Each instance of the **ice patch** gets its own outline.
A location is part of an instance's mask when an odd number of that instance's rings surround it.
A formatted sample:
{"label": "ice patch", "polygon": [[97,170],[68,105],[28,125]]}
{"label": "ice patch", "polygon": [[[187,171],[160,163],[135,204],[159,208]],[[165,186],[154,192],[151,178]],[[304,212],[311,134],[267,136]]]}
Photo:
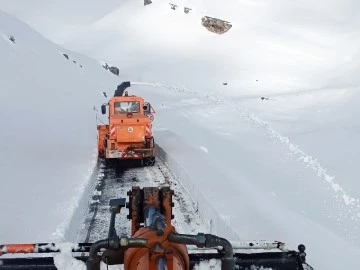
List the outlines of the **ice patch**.
{"label": "ice patch", "polygon": [[209,153],[208,149],[206,147],[202,146],[199,147],[199,148],[206,153]]}

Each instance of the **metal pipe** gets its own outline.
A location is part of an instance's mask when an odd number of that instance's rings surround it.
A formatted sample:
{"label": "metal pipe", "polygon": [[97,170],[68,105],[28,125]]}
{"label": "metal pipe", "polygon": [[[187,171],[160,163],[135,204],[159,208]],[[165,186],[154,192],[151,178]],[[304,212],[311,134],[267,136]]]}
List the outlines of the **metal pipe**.
{"label": "metal pipe", "polygon": [[101,257],[97,255],[101,248],[108,248],[109,244],[108,240],[102,240],[95,242],[91,247],[89,253],[89,257],[86,263],[87,269],[88,270],[100,270],[100,267]]}
{"label": "metal pipe", "polygon": [[231,241],[231,242],[233,249],[266,249],[264,250],[278,249],[285,252],[290,250],[284,243],[277,241],[271,241],[262,240],[258,241]]}
{"label": "metal pipe", "polygon": [[192,235],[182,234],[174,233],[170,233],[168,236],[168,240],[169,240],[172,242],[189,245],[195,245],[198,247],[205,247],[206,239],[204,234]]}
{"label": "metal pipe", "polygon": [[115,223],[116,214],[118,214],[114,211],[111,212],[110,223],[109,227],[108,238],[110,238],[116,236]]}
{"label": "metal pipe", "polygon": [[221,246],[224,251],[222,258],[222,263],[221,270],[235,270],[235,260],[233,254],[233,250],[231,244],[228,240],[209,234],[204,234],[200,233],[197,235],[189,235],[173,233],[168,234],[168,240],[178,243],[182,244],[191,245],[195,245],[199,247],[214,248]]}
{"label": "metal pipe", "polygon": [[144,238],[134,238],[122,237],[119,239],[119,243],[120,247],[128,248],[143,247],[147,247],[147,243],[148,239]]}
{"label": "metal pipe", "polygon": [[[277,241],[269,241],[263,240],[255,241],[248,240],[244,241],[230,241],[230,242],[232,246],[233,250],[279,250],[283,252],[287,252],[291,250],[290,248],[285,245],[287,244]],[[196,247],[188,247],[188,250],[198,250],[198,248]],[[215,248],[218,250],[222,250],[222,247],[219,246]],[[205,248],[208,249],[214,249],[212,248]]]}
{"label": "metal pipe", "polygon": [[88,270],[100,270],[100,264],[101,258],[98,254],[102,248],[106,249],[119,250],[120,248],[120,242],[118,237],[114,237],[104,240],[100,240],[94,243],[91,247],[89,253],[89,257],[86,263],[87,269]]}
{"label": "metal pipe", "polygon": [[219,237],[209,234],[205,234],[206,240],[206,247],[211,247],[222,246],[224,251],[224,255],[222,259],[222,264],[221,269],[224,270],[235,270],[235,260],[233,256],[233,250],[231,244],[227,239]]}

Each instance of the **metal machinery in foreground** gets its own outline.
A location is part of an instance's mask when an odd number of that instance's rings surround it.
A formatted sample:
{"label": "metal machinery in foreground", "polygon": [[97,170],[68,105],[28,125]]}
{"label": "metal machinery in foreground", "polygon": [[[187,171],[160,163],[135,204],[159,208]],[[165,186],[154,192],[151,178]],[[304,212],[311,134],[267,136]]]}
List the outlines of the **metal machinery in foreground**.
{"label": "metal machinery in foreground", "polygon": [[[200,233],[196,235],[179,234],[170,222],[174,217],[172,211],[173,204],[172,200],[173,192],[169,187],[156,188],[150,187],[146,188],[134,187],[128,192],[129,202],[124,198],[110,200],[110,210],[111,214],[108,237],[93,243],[83,243],[72,249],[74,257],[85,262],[88,270],[99,270],[101,261],[109,265],[123,264],[125,270],[159,270],[163,269],[180,270],[193,269],[194,266],[202,261],[213,259],[221,260],[221,270],[248,269],[275,269],[307,270],[314,269],[305,262],[306,254],[304,245],[299,245],[299,251],[293,251],[285,249],[285,245],[279,242],[255,241],[245,241],[232,243],[225,239],[214,235]],[[55,269],[53,257],[35,257],[35,254],[27,254],[27,258],[10,258],[2,259],[1,253],[49,253],[59,252],[55,244],[38,244],[18,245],[0,245],[0,269]],[[129,210],[128,218],[131,222],[131,238],[124,236],[119,237],[115,228],[115,217],[125,205]],[[215,252],[209,253],[212,248]]]}
{"label": "metal machinery in foreground", "polygon": [[117,88],[113,96],[107,104],[103,104],[101,108],[102,114],[106,114],[106,108],[108,104],[108,110],[109,125],[98,125],[98,151],[99,157],[104,158],[108,161],[115,160],[133,159],[144,160],[144,165],[151,166],[155,165],[155,145],[152,132],[153,110],[150,103],[144,101],[142,97],[132,95],[130,96],[126,90],[130,86],[130,82],[122,82]]}

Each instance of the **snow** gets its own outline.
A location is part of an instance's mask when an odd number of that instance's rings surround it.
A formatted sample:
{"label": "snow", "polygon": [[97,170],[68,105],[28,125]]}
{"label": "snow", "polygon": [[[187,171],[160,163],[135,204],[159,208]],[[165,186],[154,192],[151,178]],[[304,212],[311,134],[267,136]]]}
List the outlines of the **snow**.
{"label": "snow", "polygon": [[[0,7],[26,21],[52,40],[68,48],[119,66],[121,77],[117,78],[101,68],[98,61],[67,51],[47,41],[24,25],[1,13],[0,30],[0,52],[3,65],[0,70],[0,93],[0,110],[7,132],[0,135],[2,183],[6,182],[0,193],[6,212],[1,214],[4,221],[0,226],[0,239],[6,241],[41,241],[65,238],[74,213],[79,219],[85,199],[78,195],[88,189],[95,158],[95,116],[91,108],[103,102],[102,91],[110,92],[119,81],[128,80],[134,82],[129,92],[142,95],[151,102],[156,111],[154,124],[155,138],[169,167],[190,195],[212,232],[233,240],[257,239],[280,240],[295,249],[300,242],[306,245],[308,262],[317,269],[358,269],[360,225],[360,185],[358,180],[359,134],[360,69],[359,2],[352,0],[287,1],[275,0],[239,1],[229,0],[226,5],[218,1],[176,1],[194,9],[188,14],[171,10],[167,2],[157,1],[145,8],[142,1],[110,1],[106,4],[90,0],[86,10],[65,0],[51,8],[40,0],[27,8],[10,0],[0,0]],[[200,25],[202,15],[214,16],[233,22],[233,28],[226,34],[218,36],[208,32]],[[62,56],[63,51],[83,65],[83,70]],[[38,123],[56,123],[35,128],[33,118]],[[16,45],[8,40],[9,33],[15,36]],[[50,115],[46,113],[50,108],[61,111]],[[16,142],[16,148],[6,142]],[[33,90],[19,92],[18,88]],[[56,103],[43,101],[56,99]],[[14,201],[14,195],[21,199]],[[323,258],[342,258],[329,260]]]}
{"label": "snow", "polygon": [[221,269],[221,262],[220,260],[212,259],[208,261],[203,261],[198,264],[195,265],[194,270],[206,270],[210,269],[219,270]]}
{"label": "snow", "polygon": [[199,147],[199,148],[206,153],[209,153],[208,149],[206,147],[202,146]]}
{"label": "snow", "polygon": [[[28,26],[0,11],[0,108],[3,130],[0,135],[0,160],[1,181],[0,196],[3,210],[1,214],[0,236],[1,242],[31,242],[58,241],[66,238],[73,215],[81,202],[81,196],[87,186],[92,175],[96,160],[96,127],[94,105],[100,105],[104,100],[100,90],[107,89],[114,89],[117,80],[99,65],[97,61],[68,51],[47,40]],[[77,65],[66,59],[61,53],[68,53],[71,59],[77,59]],[[14,35],[16,44],[8,40],[8,35]]]}

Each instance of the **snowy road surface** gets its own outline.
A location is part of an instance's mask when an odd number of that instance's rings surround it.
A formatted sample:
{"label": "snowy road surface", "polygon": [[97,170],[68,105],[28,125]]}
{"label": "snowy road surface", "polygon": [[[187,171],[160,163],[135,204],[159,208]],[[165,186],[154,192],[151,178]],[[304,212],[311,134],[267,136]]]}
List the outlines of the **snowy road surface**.
{"label": "snowy road surface", "polygon": [[[115,198],[127,198],[128,201],[127,191],[131,190],[131,186],[152,187],[170,186],[174,191],[174,217],[173,224],[179,233],[195,234],[202,232],[208,232],[208,226],[202,220],[196,210],[192,200],[182,186],[174,177],[169,169],[159,157],[154,167],[140,167],[133,162],[131,167],[123,168],[113,168],[107,165],[103,162],[100,163],[96,187],[92,195],[92,198],[89,203],[89,210],[86,216],[84,223],[78,226],[77,242],[94,242],[107,237],[110,219],[109,204],[109,200]],[[125,217],[128,215],[128,209],[122,207],[120,215],[117,215],[116,224],[117,234],[130,236],[130,226],[131,222]]]}

